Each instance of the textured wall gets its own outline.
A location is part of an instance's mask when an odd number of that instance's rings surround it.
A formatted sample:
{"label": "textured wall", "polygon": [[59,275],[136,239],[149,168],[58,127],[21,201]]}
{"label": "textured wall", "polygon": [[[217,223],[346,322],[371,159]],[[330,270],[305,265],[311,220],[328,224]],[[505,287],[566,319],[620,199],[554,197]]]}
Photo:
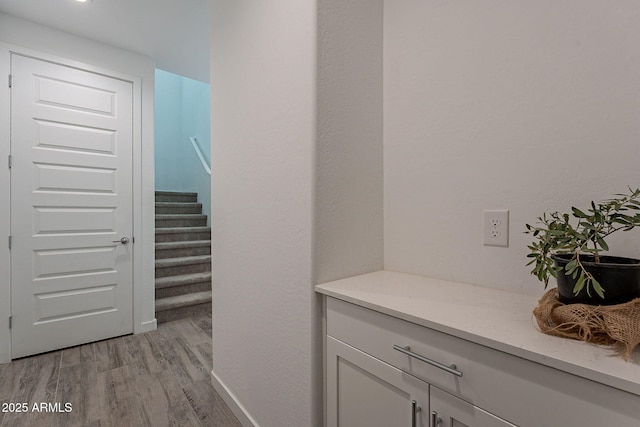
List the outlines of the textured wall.
{"label": "textured wall", "polygon": [[266,2],[214,0],[212,7],[212,202],[213,292],[213,373],[259,426],[317,426],[320,404],[317,376],[321,354],[318,348],[318,305],[312,282],[312,186],[315,131],[315,2],[279,0]]}
{"label": "textured wall", "polygon": [[341,0],[324,0],[319,3],[318,24],[318,74],[317,78],[318,96],[318,136],[316,150],[315,260],[317,284],[381,269],[383,265],[382,122],[382,38],[383,0],[354,0],[346,2]]}
{"label": "textured wall", "polygon": [[[527,239],[520,231],[541,212],[605,197],[639,181],[637,171],[640,101],[640,57],[637,53],[639,5],[628,0],[612,8],[596,1],[480,2],[445,2],[404,0],[382,3],[325,0],[256,2],[215,0],[212,17],[212,103],[214,331],[213,373],[247,414],[261,426],[316,426],[320,421],[319,309],[312,284],[380,267],[380,246],[384,246],[384,268],[529,293],[542,292],[524,265]],[[498,208],[511,209],[511,244],[509,248],[482,247],[481,210]],[[619,242],[622,254],[634,250],[631,239]]]}
{"label": "textured wall", "polygon": [[244,2],[214,2],[212,74],[212,143],[213,175],[214,373],[260,426],[319,426],[322,421],[322,382],[320,312],[319,298],[312,292],[315,283],[382,269],[383,244],[382,239],[382,2],[321,0],[300,2],[272,1],[268,7]]}
{"label": "textured wall", "polygon": [[[523,235],[524,225],[545,211],[568,208],[604,198],[640,183],[637,163],[640,156],[640,58],[638,47],[640,43],[640,3],[630,0],[617,2],[615,8],[606,2],[591,0],[512,2],[495,0],[479,2],[442,2],[415,0],[398,0],[385,3],[384,42],[384,122],[385,268],[532,294],[543,291],[524,264],[529,236]],[[482,247],[481,210],[497,208],[510,209],[510,248]],[[618,240],[617,253],[638,256],[637,233]]]}

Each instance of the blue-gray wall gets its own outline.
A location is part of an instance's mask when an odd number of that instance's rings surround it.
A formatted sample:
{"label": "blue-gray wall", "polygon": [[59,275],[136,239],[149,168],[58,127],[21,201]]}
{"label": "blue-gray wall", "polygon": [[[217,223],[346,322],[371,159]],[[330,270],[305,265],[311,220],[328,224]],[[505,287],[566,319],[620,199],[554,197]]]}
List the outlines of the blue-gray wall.
{"label": "blue-gray wall", "polygon": [[175,191],[194,191],[193,177],[194,157],[193,150],[189,141],[189,137],[195,136],[208,163],[210,164],[210,85],[181,76],[157,69],[155,77],[155,164],[156,190]]}

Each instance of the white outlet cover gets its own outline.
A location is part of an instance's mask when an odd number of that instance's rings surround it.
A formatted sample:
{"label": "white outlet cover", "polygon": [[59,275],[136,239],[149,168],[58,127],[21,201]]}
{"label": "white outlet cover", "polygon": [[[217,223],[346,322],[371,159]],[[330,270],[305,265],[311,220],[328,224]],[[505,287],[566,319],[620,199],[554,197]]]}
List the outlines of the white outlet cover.
{"label": "white outlet cover", "polygon": [[483,245],[488,246],[508,247],[509,215],[509,210],[483,210]]}

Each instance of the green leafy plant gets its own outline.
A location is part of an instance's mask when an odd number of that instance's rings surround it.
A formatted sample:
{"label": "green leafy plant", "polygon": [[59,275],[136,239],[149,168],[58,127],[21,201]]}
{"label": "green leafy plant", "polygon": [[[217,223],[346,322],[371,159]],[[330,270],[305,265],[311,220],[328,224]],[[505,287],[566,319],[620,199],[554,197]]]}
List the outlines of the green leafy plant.
{"label": "green leafy plant", "polygon": [[563,273],[577,279],[573,292],[576,296],[585,286],[589,296],[591,290],[604,299],[604,291],[600,283],[585,269],[581,256],[586,253],[592,256],[596,263],[600,263],[600,253],[610,249],[605,239],[612,234],[619,231],[628,231],[640,225],[640,188],[635,190],[629,188],[629,194],[615,194],[613,198],[600,203],[591,202],[590,208],[585,212],[575,207],[571,208],[571,214],[555,212],[543,214],[538,220],[537,225],[526,224],[526,234],[532,234],[535,239],[528,247],[530,253],[526,256],[531,259],[526,265],[534,264],[531,274],[537,277],[546,287],[551,276],[556,277],[563,268],[555,266],[551,256],[555,254],[573,254]]}

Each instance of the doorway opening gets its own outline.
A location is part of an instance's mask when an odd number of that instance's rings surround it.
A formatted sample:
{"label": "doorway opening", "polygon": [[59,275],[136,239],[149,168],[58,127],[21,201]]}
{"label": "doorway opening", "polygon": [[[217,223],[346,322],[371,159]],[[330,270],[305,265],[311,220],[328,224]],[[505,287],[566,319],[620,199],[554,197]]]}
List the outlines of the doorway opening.
{"label": "doorway opening", "polygon": [[158,69],[155,74],[155,166],[156,214],[155,218],[156,234],[155,263],[156,280],[155,308],[157,322],[169,321],[201,313],[211,313],[211,239],[210,216],[211,180],[210,159],[210,88],[209,84]]}

